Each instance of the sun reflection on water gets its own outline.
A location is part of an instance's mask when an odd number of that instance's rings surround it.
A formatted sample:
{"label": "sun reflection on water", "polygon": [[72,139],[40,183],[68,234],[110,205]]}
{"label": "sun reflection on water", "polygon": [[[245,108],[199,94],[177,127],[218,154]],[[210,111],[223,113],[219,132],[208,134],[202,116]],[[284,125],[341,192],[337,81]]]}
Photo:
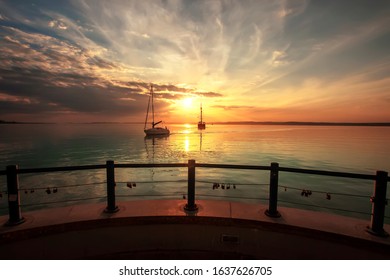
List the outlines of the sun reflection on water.
{"label": "sun reflection on water", "polygon": [[189,124],[185,124],[184,123],[183,128],[180,132],[184,134],[190,134],[192,130],[192,126]]}
{"label": "sun reflection on water", "polygon": [[189,152],[190,148],[190,142],[188,137],[187,135],[184,141],[184,150],[187,152]]}

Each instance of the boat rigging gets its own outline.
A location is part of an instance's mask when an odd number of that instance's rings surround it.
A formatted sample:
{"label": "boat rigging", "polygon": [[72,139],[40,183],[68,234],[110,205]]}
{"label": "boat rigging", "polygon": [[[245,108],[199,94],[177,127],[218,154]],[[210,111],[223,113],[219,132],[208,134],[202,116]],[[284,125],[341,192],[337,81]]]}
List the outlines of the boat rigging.
{"label": "boat rigging", "polygon": [[[149,97],[147,109],[145,122],[144,129],[146,136],[166,135],[170,135],[170,131],[166,126],[165,128],[156,126],[161,123],[163,122],[161,120],[155,123],[154,108],[154,95],[153,86],[151,83],[150,91],[150,95]],[[151,127],[147,129],[148,117],[149,119],[150,103],[151,105],[151,111],[152,116]]]}

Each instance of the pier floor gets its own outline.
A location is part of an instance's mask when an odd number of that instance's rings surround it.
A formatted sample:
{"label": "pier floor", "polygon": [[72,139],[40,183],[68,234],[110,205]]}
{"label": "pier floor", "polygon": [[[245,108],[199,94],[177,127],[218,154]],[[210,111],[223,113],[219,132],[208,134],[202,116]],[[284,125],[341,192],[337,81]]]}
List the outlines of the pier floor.
{"label": "pier floor", "polygon": [[[284,207],[278,207],[281,218],[272,218],[265,215],[267,205],[222,201],[200,200],[196,202],[199,209],[196,213],[185,213],[185,200],[153,200],[149,201],[118,201],[119,212],[105,213],[105,204],[86,204],[28,212],[23,213],[24,223],[14,226],[5,226],[9,216],[0,216],[0,259],[390,259],[390,238],[380,237],[370,234],[367,230],[370,221],[324,213]],[[385,231],[390,233],[390,225],[385,225]]]}

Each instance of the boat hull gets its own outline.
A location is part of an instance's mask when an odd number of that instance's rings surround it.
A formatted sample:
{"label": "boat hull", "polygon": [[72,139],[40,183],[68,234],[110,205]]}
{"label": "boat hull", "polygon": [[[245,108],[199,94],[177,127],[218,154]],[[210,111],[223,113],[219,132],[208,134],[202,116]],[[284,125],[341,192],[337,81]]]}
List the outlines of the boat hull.
{"label": "boat hull", "polygon": [[164,135],[169,135],[170,133],[169,129],[165,128],[163,128],[157,127],[159,128],[155,128],[145,129],[144,131],[147,136]]}
{"label": "boat hull", "polygon": [[203,122],[199,122],[198,125],[198,129],[202,130],[206,128],[206,124]]}

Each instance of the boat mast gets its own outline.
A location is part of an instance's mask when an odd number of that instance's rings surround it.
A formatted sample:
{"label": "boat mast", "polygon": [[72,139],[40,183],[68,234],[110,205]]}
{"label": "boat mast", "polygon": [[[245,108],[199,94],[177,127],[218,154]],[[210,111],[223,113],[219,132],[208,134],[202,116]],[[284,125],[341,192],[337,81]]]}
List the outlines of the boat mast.
{"label": "boat mast", "polygon": [[153,95],[154,97],[153,86],[151,83],[151,91],[152,107],[152,125],[153,129],[155,125],[154,118],[154,99]]}
{"label": "boat mast", "polygon": [[200,122],[203,123],[202,114],[202,102],[200,105]]}
{"label": "boat mast", "polygon": [[200,104],[200,121],[198,123],[198,129],[200,130],[204,130],[206,127],[206,125],[204,121],[203,120],[203,112],[202,101]]}
{"label": "boat mast", "polygon": [[146,127],[148,119],[149,110],[150,104],[150,96],[149,95],[147,110],[146,119],[145,120],[144,129],[145,131]]}

